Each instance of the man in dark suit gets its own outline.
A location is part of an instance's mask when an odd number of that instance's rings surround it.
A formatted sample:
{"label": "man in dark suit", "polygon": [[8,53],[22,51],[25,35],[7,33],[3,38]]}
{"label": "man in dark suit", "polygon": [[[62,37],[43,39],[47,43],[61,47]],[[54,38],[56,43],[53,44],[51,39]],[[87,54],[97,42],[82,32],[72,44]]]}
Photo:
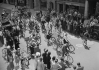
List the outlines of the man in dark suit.
{"label": "man in dark suit", "polygon": [[45,64],[47,64],[47,54],[48,50],[46,49],[44,49],[44,53],[42,54],[43,58],[44,65]]}

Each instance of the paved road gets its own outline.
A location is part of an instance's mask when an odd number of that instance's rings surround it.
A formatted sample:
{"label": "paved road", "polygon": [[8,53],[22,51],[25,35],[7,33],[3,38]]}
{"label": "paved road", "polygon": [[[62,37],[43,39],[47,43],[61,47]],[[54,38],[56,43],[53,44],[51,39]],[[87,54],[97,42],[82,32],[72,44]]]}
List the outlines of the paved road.
{"label": "paved road", "polygon": [[[72,56],[74,60],[74,62],[75,66],[77,62],[81,62],[82,66],[84,66],[84,70],[99,70],[99,43],[97,42],[92,41],[88,41],[88,46],[92,47],[89,49],[91,50],[88,50],[84,49],[84,48],[82,44],[82,39],[80,38],[76,38],[75,36],[68,34],[68,39],[71,43],[72,44],[74,45],[75,49],[75,54],[71,55]],[[52,54],[51,55],[51,56],[55,56],[53,55],[57,56],[56,53],[52,48],[53,47],[48,47],[43,34],[41,32],[41,35],[42,43],[40,47],[42,52],[44,48],[48,48],[49,50],[49,52],[50,50]],[[0,48],[0,70],[7,70],[7,66],[8,64],[3,60],[2,55],[2,48]],[[35,60],[31,60],[30,62],[30,66],[29,67],[31,68],[26,70],[35,70]],[[26,50],[26,44],[24,40],[22,39],[20,39],[21,44],[20,45],[21,48],[25,50]],[[29,36],[28,30],[25,35],[28,36]],[[72,69],[67,69],[70,70]]]}

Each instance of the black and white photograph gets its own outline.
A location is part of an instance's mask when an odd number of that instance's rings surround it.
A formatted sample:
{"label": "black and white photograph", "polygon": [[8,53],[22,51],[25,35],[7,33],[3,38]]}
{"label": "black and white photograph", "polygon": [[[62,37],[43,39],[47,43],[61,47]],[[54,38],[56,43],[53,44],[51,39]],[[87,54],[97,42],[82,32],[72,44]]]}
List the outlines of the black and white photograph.
{"label": "black and white photograph", "polygon": [[0,0],[0,70],[99,70],[99,0]]}

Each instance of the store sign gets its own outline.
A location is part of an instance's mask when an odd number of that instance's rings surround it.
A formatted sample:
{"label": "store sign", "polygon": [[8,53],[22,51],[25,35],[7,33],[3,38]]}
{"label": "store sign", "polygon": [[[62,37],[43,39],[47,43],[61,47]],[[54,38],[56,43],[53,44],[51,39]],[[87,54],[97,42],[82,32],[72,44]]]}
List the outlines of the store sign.
{"label": "store sign", "polygon": [[26,6],[26,0],[17,0],[17,5],[20,6]]}

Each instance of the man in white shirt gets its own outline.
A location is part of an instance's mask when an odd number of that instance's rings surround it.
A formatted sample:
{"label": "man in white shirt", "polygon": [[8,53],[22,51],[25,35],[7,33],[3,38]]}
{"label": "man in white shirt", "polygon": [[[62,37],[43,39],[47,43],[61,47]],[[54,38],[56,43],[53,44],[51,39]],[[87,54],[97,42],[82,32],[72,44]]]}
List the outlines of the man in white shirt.
{"label": "man in white shirt", "polygon": [[77,64],[78,67],[77,70],[84,70],[84,67],[80,65],[82,64],[78,63]]}

